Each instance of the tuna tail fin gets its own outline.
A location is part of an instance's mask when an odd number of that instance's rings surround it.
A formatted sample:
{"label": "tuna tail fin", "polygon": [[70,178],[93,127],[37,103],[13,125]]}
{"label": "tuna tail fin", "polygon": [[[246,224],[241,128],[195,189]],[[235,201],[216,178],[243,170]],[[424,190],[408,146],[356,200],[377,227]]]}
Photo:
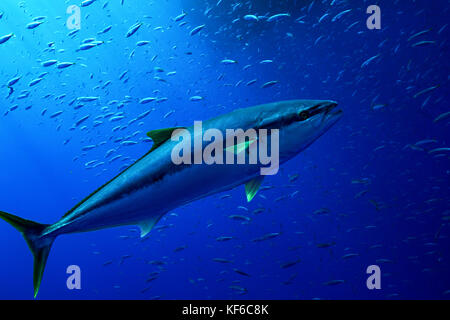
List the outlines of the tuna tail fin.
{"label": "tuna tail fin", "polygon": [[37,223],[29,220],[26,220],[8,213],[0,211],[0,218],[7,222],[17,229],[23,236],[34,257],[34,270],[33,274],[34,296],[35,299],[36,297],[40,286],[46,263],[51,247],[55,238],[41,235],[44,229],[50,225]]}

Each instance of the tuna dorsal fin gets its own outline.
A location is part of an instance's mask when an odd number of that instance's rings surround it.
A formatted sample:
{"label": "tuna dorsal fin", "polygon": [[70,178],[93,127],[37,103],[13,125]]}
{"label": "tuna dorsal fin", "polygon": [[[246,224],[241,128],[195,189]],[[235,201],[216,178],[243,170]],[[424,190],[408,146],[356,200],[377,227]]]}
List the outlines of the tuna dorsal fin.
{"label": "tuna dorsal fin", "polygon": [[140,222],[138,225],[140,227],[141,233],[141,238],[145,237],[152,229],[157,223],[161,218],[164,215],[157,215],[159,216],[152,217],[146,220]]}
{"label": "tuna dorsal fin", "polygon": [[173,132],[177,129],[186,129],[183,127],[174,127],[172,128],[168,128],[153,130],[148,132],[147,135],[149,137],[153,140],[154,144],[151,150],[152,151],[157,148],[165,142],[171,138]]}
{"label": "tuna dorsal fin", "polygon": [[245,190],[248,203],[249,202],[252,200],[258,191],[261,184],[264,178],[263,176],[259,176],[249,181],[245,184]]}

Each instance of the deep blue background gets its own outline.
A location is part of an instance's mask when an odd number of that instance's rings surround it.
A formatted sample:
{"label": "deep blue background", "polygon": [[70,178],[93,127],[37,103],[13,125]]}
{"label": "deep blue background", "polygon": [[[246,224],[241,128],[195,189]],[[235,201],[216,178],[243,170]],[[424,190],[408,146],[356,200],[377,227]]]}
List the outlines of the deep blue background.
{"label": "deep blue background", "polygon": [[[366,9],[372,1],[307,1],[215,1],[164,1],[98,0],[82,10],[81,30],[73,37],[68,37],[66,9],[70,1],[5,1],[1,2],[0,36],[13,32],[16,36],[0,46],[0,160],[0,209],[35,221],[53,223],[80,200],[147,151],[151,145],[143,140],[148,130],[178,125],[187,125],[241,107],[288,99],[334,99],[345,110],[342,120],[311,147],[282,167],[278,176],[265,178],[264,185],[274,187],[261,192],[247,205],[243,188],[198,201],[167,215],[145,240],[140,240],[137,227],[126,227],[60,237],[53,245],[38,298],[45,299],[183,299],[386,299],[450,298],[449,252],[449,153],[428,154],[429,149],[449,146],[449,120],[433,121],[440,114],[448,111],[449,23],[449,1],[375,1],[382,9],[382,30],[366,29]],[[3,221],[0,226],[0,299],[32,299],[32,257],[20,234]],[[74,263],[82,269],[82,291],[67,290],[65,268]],[[381,266],[382,290],[370,291],[366,288],[366,267],[373,264]],[[292,15],[277,22],[244,22],[244,14],[270,15],[287,12]],[[67,69],[43,68],[40,62],[50,59],[77,63]],[[76,51],[83,39],[93,37],[106,43],[87,51]],[[79,96],[100,96],[99,100],[76,109],[68,103]],[[124,112],[125,119],[116,123],[94,117],[111,112]],[[168,97],[165,102],[142,105],[137,102],[147,96]],[[44,23],[31,31],[25,27],[35,16],[47,16]],[[135,134],[136,146],[124,147],[114,140]],[[123,158],[109,164],[105,152],[114,147]],[[251,240],[272,232],[282,232],[277,238],[256,243]],[[9,98],[6,83],[17,75],[22,76]],[[132,37],[125,37],[128,28],[139,20],[144,24]],[[126,127],[129,120],[152,108],[150,116]],[[246,225],[227,217],[236,213],[252,218]],[[39,84],[29,88],[28,83],[44,71],[49,72]],[[183,27],[172,19],[184,10],[188,13]],[[189,36],[190,29],[203,23],[207,26],[198,35]],[[92,160],[106,163],[94,169],[86,169],[84,164]],[[91,118],[72,131],[73,123],[87,114]],[[414,149],[408,146],[425,139],[437,140]],[[84,153],[81,147],[102,142],[107,143]],[[127,95],[131,97],[120,110],[111,100],[123,101]],[[275,79],[278,85],[261,90],[261,84]],[[301,262],[287,269],[279,266],[298,258]],[[431,31],[408,42],[409,36],[426,29]],[[437,85],[437,89],[413,98],[419,91]],[[346,280],[338,286],[323,285],[329,280]],[[429,40],[435,44],[412,47],[415,42]],[[348,8],[352,10],[332,23],[332,18]],[[219,63],[226,58],[238,61],[234,66]],[[22,90],[30,90],[29,98],[18,100]],[[204,96],[203,102],[190,102],[190,96]],[[379,53],[379,57],[363,68],[363,62]],[[218,236],[233,236],[231,241],[217,242]],[[112,24],[110,32],[98,36],[97,32]],[[239,286],[247,289],[244,295],[229,286]],[[136,47],[139,40],[151,41],[148,46]],[[51,120],[50,115],[60,109],[64,113]],[[154,271],[160,272],[155,280],[146,282]],[[229,259],[230,263],[216,263],[213,258]],[[342,259],[347,253],[358,253],[357,257]],[[321,243],[332,243],[330,248],[317,248]],[[253,86],[244,85],[251,79],[258,79]],[[328,214],[313,213],[327,207]],[[250,277],[239,275],[234,269],[246,272]],[[118,76],[127,69],[127,75],[121,81]],[[373,110],[376,104],[386,104],[382,109]],[[44,50],[54,41],[54,51]],[[117,125],[125,126],[116,132],[111,129]],[[271,65],[258,63],[271,58]],[[257,208],[264,208],[263,213],[252,213]],[[94,120],[104,121],[94,128]],[[318,19],[329,12],[319,25]],[[19,108],[7,112],[16,103]],[[165,75],[176,70],[174,77]],[[365,195],[354,197],[366,189]]]}

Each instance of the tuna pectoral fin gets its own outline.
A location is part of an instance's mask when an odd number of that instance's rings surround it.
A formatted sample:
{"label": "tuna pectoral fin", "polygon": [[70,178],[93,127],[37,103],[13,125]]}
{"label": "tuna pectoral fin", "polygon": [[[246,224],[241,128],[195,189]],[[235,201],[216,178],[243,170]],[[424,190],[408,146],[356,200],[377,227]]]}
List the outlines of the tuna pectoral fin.
{"label": "tuna pectoral fin", "polygon": [[42,237],[40,233],[49,225],[37,223],[29,220],[26,220],[8,213],[0,211],[0,218],[6,221],[18,230],[23,236],[34,257],[34,271],[33,275],[34,293],[34,298],[37,295],[41,282],[46,263],[54,238],[52,237]]}
{"label": "tuna pectoral fin", "polygon": [[226,151],[233,153],[237,155],[244,151],[244,150],[248,150],[248,149],[253,143],[257,141],[256,139],[252,139],[252,140],[236,144],[225,148]]}
{"label": "tuna pectoral fin", "polygon": [[161,218],[164,215],[158,215],[153,217],[152,217],[143,221],[139,222],[138,226],[140,227],[141,231],[141,238],[145,237],[152,229],[157,223]]}
{"label": "tuna pectoral fin", "polygon": [[259,176],[249,181],[245,184],[245,190],[248,203],[249,202],[252,200],[258,191],[261,184],[264,178],[263,176]]}

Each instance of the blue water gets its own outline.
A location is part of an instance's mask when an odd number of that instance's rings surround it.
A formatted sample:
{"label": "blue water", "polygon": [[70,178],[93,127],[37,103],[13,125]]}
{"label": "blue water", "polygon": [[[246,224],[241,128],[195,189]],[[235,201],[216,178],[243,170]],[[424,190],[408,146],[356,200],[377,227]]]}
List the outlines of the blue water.
{"label": "blue water", "polygon": [[[381,9],[381,30],[368,30],[366,9],[372,2],[335,0],[312,1],[190,1],[99,0],[81,9],[81,30],[69,37],[66,10],[71,1],[5,1],[1,2],[0,36],[14,33],[14,37],[0,45],[0,210],[43,223],[53,223],[78,202],[150,149],[145,132],[159,128],[192,125],[194,120],[203,120],[238,108],[287,99],[332,99],[338,101],[345,115],[333,128],[298,156],[282,166],[278,175],[266,178],[262,185],[273,187],[259,192],[251,203],[246,202],[243,186],[172,210],[143,241],[134,226],[61,236],[56,240],[50,254],[38,298],[43,299],[413,299],[425,298],[446,299],[450,297],[449,151],[433,149],[449,147],[449,117],[434,121],[440,115],[448,111],[449,30],[449,1],[376,1]],[[32,299],[32,256],[20,234],[6,223],[0,222],[0,299]],[[66,289],[66,267],[77,264],[81,269],[81,290]],[[366,267],[377,264],[381,271],[381,290],[368,290]],[[40,63],[51,59],[76,63],[68,68],[44,67]],[[92,38],[105,42],[88,50],[77,51],[83,39]],[[125,118],[115,123],[96,116],[121,112]],[[37,16],[46,16],[42,24],[32,30],[25,27]],[[167,101],[138,104],[140,98],[167,97]],[[77,96],[100,97],[78,108]],[[124,147],[115,139],[128,137],[139,144]],[[131,37],[125,37],[129,28],[138,21],[143,25]],[[16,76],[21,76],[10,95],[6,83]],[[148,116],[127,126],[129,120],[150,109]],[[259,242],[251,241],[270,233],[280,233],[277,237]],[[228,218],[232,215],[244,215],[252,219],[246,223]],[[278,21],[266,21],[276,13],[290,13]],[[206,27],[193,37],[189,31],[203,23]],[[85,163],[93,160],[106,163],[87,169]],[[262,16],[257,22],[244,20],[246,14]],[[48,72],[38,84],[29,86],[42,72]],[[272,88],[261,88],[264,82],[278,80]],[[73,129],[74,123],[88,114],[90,118]],[[183,21],[172,21],[184,10],[187,14]],[[238,63],[224,66],[222,59],[234,59]],[[199,102],[189,101],[195,94],[205,98]],[[216,241],[219,236],[233,237],[227,242]],[[105,159],[106,151],[115,148],[117,152]],[[334,286],[325,284],[333,280],[345,280]],[[122,157],[110,163],[109,158],[120,153]],[[98,145],[92,150],[82,151],[86,145]],[[137,41],[150,41],[146,46],[136,46]],[[97,34],[111,24],[110,32]],[[215,262],[214,258],[227,259],[228,263]],[[258,79],[254,85],[245,85],[251,79]],[[289,268],[284,264],[301,259]],[[51,117],[56,111],[64,111],[60,116]]]}

